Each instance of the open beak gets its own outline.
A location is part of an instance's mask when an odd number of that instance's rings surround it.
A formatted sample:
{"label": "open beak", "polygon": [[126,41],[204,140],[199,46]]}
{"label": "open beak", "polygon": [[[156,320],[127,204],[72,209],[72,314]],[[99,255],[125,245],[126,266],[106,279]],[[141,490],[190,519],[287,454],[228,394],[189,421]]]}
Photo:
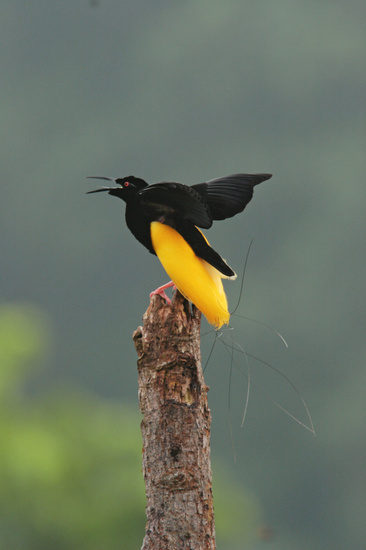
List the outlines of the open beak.
{"label": "open beak", "polygon": [[105,191],[109,191],[114,188],[108,187],[102,187],[100,188],[86,192],[86,194],[96,193]]}
{"label": "open beak", "polygon": [[[102,187],[88,192],[85,194],[88,194],[102,192],[108,191],[115,188],[116,187]],[[93,176],[89,176],[88,179],[98,179],[110,181],[115,182],[115,179],[110,177]]]}

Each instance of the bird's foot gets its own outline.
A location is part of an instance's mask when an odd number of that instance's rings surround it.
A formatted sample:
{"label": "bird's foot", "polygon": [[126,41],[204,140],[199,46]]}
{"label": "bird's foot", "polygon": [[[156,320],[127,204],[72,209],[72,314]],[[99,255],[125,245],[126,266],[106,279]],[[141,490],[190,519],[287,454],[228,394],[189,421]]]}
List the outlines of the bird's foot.
{"label": "bird's foot", "polygon": [[154,295],[160,295],[167,303],[169,306],[171,303],[171,301],[165,292],[165,289],[173,287],[174,288],[176,288],[175,284],[174,284],[172,280],[164,285],[161,286],[155,290],[150,293],[150,298]]}

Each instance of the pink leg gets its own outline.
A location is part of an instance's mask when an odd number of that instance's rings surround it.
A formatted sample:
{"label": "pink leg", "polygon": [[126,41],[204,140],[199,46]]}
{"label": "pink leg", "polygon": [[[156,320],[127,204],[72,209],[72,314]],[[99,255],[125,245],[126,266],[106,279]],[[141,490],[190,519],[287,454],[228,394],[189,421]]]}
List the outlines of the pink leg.
{"label": "pink leg", "polygon": [[150,294],[150,298],[154,295],[159,295],[165,299],[168,305],[172,302],[171,301],[168,297],[165,292],[165,289],[173,287],[174,288],[176,288],[174,283],[173,282],[172,280],[164,285],[161,286],[152,292]]}

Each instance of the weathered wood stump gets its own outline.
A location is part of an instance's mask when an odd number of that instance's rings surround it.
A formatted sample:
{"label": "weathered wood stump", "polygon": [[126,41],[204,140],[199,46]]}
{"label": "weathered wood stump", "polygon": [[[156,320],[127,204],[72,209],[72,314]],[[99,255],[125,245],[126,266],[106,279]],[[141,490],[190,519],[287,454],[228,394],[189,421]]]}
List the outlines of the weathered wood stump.
{"label": "weathered wood stump", "polygon": [[176,292],[170,306],[159,296],[153,296],[143,319],[143,326],[136,330],[133,337],[138,356],[139,390],[140,407],[143,417],[141,425],[143,441],[143,472],[146,488],[147,504],[146,508],[147,524],[142,550],[215,550],[215,534],[210,456],[210,435],[211,415],[207,402],[207,391],[202,372],[200,350],[200,326],[201,314],[194,306],[190,306],[180,293]]}

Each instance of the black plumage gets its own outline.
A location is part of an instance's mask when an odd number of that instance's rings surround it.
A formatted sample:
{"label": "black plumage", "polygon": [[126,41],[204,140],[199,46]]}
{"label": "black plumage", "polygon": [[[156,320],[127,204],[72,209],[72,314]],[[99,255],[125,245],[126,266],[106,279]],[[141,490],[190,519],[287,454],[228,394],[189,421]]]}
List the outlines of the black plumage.
{"label": "black plumage", "polygon": [[156,254],[153,247],[150,234],[150,225],[154,220],[170,226],[176,230],[192,248],[196,255],[212,265],[226,277],[235,276],[234,272],[214,249],[209,245],[201,232],[198,228],[207,229],[211,227],[214,220],[222,220],[233,216],[242,211],[251,200],[254,186],[270,178],[272,174],[235,174],[190,186],[175,182],[162,182],[149,185],[142,179],[131,176],[116,179],[104,177],[95,178],[116,182],[117,187],[104,187],[88,193],[101,192],[105,191],[124,200],[126,204],[126,210],[125,214],[127,226],[133,234],[152,254]]}

